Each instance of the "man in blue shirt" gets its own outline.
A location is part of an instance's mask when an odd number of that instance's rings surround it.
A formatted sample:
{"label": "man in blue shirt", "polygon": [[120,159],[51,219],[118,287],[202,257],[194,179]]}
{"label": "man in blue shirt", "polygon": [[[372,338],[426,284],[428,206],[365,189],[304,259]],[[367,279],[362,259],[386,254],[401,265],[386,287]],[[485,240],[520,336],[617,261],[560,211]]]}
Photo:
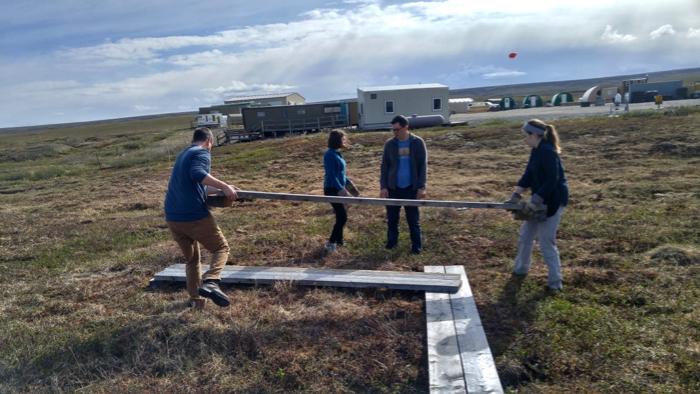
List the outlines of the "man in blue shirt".
{"label": "man in blue shirt", "polygon": [[[207,195],[222,193],[230,200],[235,200],[237,196],[234,186],[224,183],[209,174],[211,165],[211,151],[213,144],[213,136],[209,128],[197,128],[194,132],[191,145],[179,154],[173,168],[164,202],[165,217],[174,239],[178,244],[186,260],[186,276],[187,288],[190,298],[190,305],[200,310],[206,300],[202,297],[210,298],[216,305],[224,307],[230,305],[230,299],[219,289],[220,275],[228,259],[229,249],[227,241],[207,207],[206,200]],[[200,254],[199,243],[211,253],[210,269],[200,276]]]}
{"label": "man in blue shirt", "polygon": [[[427,151],[424,140],[410,133],[407,118],[400,115],[393,118],[391,124],[394,137],[385,143],[382,160],[380,179],[380,198],[411,199],[424,199],[426,194],[427,166]],[[409,227],[413,254],[421,254],[422,246],[419,211],[418,207],[405,206],[404,208]],[[386,249],[394,249],[398,242],[399,231],[398,226],[401,206],[386,206],[388,225]]]}

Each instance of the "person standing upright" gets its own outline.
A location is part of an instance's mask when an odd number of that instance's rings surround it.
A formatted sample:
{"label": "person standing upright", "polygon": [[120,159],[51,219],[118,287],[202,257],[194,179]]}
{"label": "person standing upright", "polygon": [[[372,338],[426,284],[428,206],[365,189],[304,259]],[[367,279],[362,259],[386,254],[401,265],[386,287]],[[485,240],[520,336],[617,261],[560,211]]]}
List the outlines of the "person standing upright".
{"label": "person standing upright", "polygon": [[[329,134],[327,146],[329,146],[324,155],[324,195],[329,196],[349,196],[346,186],[348,181],[346,173],[346,162],[340,152],[341,149],[346,149],[349,145],[349,141],[345,133],[341,130],[332,130]],[[325,251],[329,253],[335,252],[338,246],[343,246],[343,230],[347,220],[347,209],[344,204],[336,203],[332,203],[331,205],[335,213],[336,220],[328,242],[325,245]]]}
{"label": "person standing upright", "polygon": [[[427,150],[424,140],[409,132],[409,125],[406,117],[399,115],[392,119],[391,125],[394,136],[384,144],[380,176],[380,198],[405,199],[423,199],[426,195],[427,167]],[[418,207],[404,206],[405,213],[409,228],[413,254],[420,254],[423,248],[420,224],[420,216]],[[386,206],[388,226],[386,248],[391,250],[398,245],[399,230],[398,226],[401,206]]]}
{"label": "person standing upright", "polygon": [[[225,237],[210,212],[206,203],[207,195],[222,192],[230,201],[237,198],[235,187],[221,181],[210,175],[211,159],[211,151],[213,144],[213,133],[207,128],[197,128],[194,132],[191,145],[179,154],[173,167],[164,203],[165,219],[174,239],[180,248],[186,261],[186,285],[190,300],[190,306],[201,309],[206,301],[203,297],[210,298],[217,305],[222,307],[230,305],[230,300],[219,287],[220,277],[229,255],[229,246]],[[210,269],[200,276],[200,244],[211,253]]]}
{"label": "person standing upright", "polygon": [[556,243],[556,233],[565,208],[568,202],[569,191],[563,165],[559,155],[561,151],[558,134],[554,126],[533,118],[523,124],[522,129],[525,144],[531,148],[530,156],[524,172],[517,184],[509,202],[519,202],[525,189],[530,189],[532,193],[530,201],[525,206],[528,212],[543,211],[541,216],[529,218],[521,225],[513,273],[517,277],[524,277],[528,273],[531,261],[531,256],[534,240],[538,239],[541,252],[548,269],[548,279],[547,290],[551,293],[558,293],[562,288],[562,280],[560,256]]}

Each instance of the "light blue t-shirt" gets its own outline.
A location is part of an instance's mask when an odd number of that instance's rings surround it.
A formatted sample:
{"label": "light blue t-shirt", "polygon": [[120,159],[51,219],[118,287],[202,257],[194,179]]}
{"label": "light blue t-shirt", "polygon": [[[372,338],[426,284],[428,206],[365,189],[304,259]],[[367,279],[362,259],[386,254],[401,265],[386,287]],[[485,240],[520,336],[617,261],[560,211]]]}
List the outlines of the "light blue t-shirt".
{"label": "light blue t-shirt", "polygon": [[410,153],[410,138],[405,141],[398,141],[398,149],[399,155],[397,177],[397,188],[406,188],[412,185]]}

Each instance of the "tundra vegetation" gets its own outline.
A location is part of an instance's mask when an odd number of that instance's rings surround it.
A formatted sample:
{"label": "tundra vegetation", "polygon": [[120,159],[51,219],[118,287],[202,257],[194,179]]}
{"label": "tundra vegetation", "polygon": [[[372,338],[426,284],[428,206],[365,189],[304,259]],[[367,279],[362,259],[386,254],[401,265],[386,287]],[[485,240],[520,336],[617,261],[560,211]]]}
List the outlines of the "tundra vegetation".
{"label": "tundra vegetation", "polygon": [[[187,117],[174,117],[22,133],[0,133],[0,374],[0,392],[116,392],[137,391],[160,392],[426,392],[428,387],[423,293],[302,287],[289,284],[226,287],[233,304],[224,310],[208,304],[203,314],[186,309],[186,292],[178,286],[147,290],[152,274],[182,259],[162,219],[162,202],[172,162],[191,137]],[[383,208],[350,206],[346,245],[336,255],[324,256],[321,250],[334,220],[329,205],[272,201],[243,202],[214,212],[232,248],[229,264],[418,271],[425,265],[465,265],[504,388],[520,392],[700,392],[700,112],[697,108],[634,113],[616,118],[591,118],[557,121],[572,197],[558,234],[566,291],[552,298],[545,294],[546,269],[537,253],[531,273],[521,285],[510,279],[519,223],[502,210],[422,209],[425,253],[411,256],[404,220],[399,249],[386,251]],[[499,201],[507,199],[529,155],[521,139],[518,122],[495,122],[482,125],[420,130],[430,152],[429,197],[436,199]],[[214,147],[213,174],[247,190],[322,194],[324,133]],[[353,148],[345,153],[349,173],[365,195],[378,196],[377,176],[385,132],[350,133]]]}

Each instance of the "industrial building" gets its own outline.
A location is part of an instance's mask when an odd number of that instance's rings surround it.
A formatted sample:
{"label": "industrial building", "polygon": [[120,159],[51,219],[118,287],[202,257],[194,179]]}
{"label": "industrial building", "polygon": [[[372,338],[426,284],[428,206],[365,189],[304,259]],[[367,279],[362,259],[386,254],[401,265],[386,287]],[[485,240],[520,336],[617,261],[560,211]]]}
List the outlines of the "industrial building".
{"label": "industrial building", "polygon": [[389,123],[394,116],[403,115],[408,117],[417,116],[441,115],[445,121],[449,121],[450,113],[449,104],[449,90],[446,85],[438,84],[415,84],[413,85],[401,85],[358,88],[359,120],[358,126],[362,129],[384,129],[389,127]]}
{"label": "industrial building", "polygon": [[464,113],[468,113],[474,101],[472,98],[449,98],[449,105],[450,113],[453,114]]}
{"label": "industrial building", "polygon": [[580,105],[583,107],[587,107],[593,105],[600,106],[613,100],[615,95],[619,92],[620,88],[615,86],[602,87],[597,85],[588,89],[583,95],[580,100]]}
{"label": "industrial building", "polygon": [[543,101],[541,97],[542,96],[532,94],[524,97],[522,103],[522,108],[527,108],[542,107],[543,105]]}
{"label": "industrial building", "polygon": [[495,105],[497,110],[505,110],[516,109],[517,105],[515,99],[509,96],[505,96],[507,97],[491,98],[487,99],[486,102],[489,107],[489,110],[494,110],[490,108]]}
{"label": "industrial building", "polygon": [[688,88],[683,86],[683,81],[679,80],[648,83],[650,82],[629,85],[629,98],[632,103],[652,101],[654,96],[659,95],[663,96],[663,100],[685,99],[688,95]]}
{"label": "industrial building", "polygon": [[565,105],[569,103],[573,103],[573,97],[571,93],[567,92],[561,92],[556,94],[552,97],[551,104],[554,106],[558,106]]}
{"label": "industrial building", "polygon": [[296,132],[315,131],[326,129],[348,127],[357,124],[357,102],[351,101],[332,102],[260,107],[250,107],[242,109],[243,125],[246,132],[260,133],[265,137],[275,137]]}
{"label": "industrial building", "polygon": [[270,106],[293,105],[305,104],[305,98],[298,93],[294,92],[282,93],[262,95],[239,96],[230,98],[224,101],[224,105],[215,105],[208,107],[203,107],[199,108],[199,114],[206,114],[219,113],[229,115],[241,114],[241,109],[248,107],[261,107]]}
{"label": "industrial building", "polygon": [[224,104],[246,104],[249,106],[266,106],[289,105],[305,104],[305,98],[296,92],[291,92],[289,93],[283,93],[263,95],[239,96],[224,100]]}

